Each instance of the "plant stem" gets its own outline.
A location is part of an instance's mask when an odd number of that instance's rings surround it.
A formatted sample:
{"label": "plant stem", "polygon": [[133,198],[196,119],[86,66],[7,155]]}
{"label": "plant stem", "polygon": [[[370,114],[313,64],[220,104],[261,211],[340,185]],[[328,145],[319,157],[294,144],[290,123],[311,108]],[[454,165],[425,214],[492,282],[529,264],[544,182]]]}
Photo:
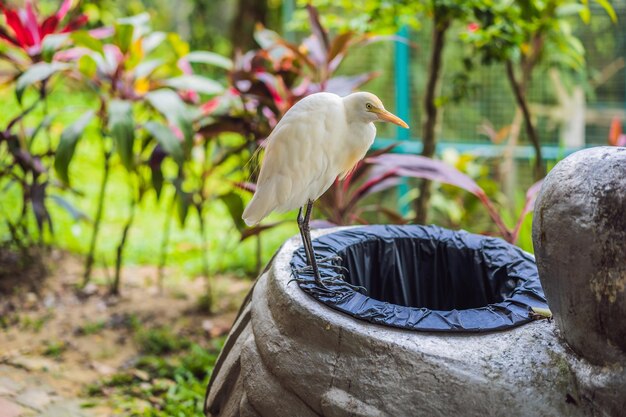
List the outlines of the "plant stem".
{"label": "plant stem", "polygon": [[521,110],[524,118],[525,129],[535,151],[535,157],[534,176],[536,181],[544,177],[545,173],[539,138],[536,130],[533,124],[526,96],[526,88],[527,82],[522,83],[517,81],[513,68],[513,64],[511,60],[506,60],[506,72],[517,103]]}
{"label": "plant stem", "polygon": [[174,193],[166,213],[165,227],[161,244],[159,260],[158,271],[158,284],[159,292],[162,293],[163,291],[164,269],[167,262],[167,248],[169,243],[171,226],[173,215],[174,210],[176,203],[176,193]]}
{"label": "plant stem", "polygon": [[206,234],[206,223],[203,217],[202,206],[199,206],[198,209],[199,221],[201,240],[201,254],[203,274],[205,276],[206,288],[206,305],[207,313],[212,313],[213,309],[213,299],[212,288],[210,280],[209,270],[208,249],[208,242]]}
{"label": "plant stem", "polygon": [[261,234],[260,232],[257,236],[256,243],[256,269],[257,273],[261,273],[262,263],[262,245]]}
{"label": "plant stem", "polygon": [[484,194],[477,195],[479,199],[487,209],[488,213],[498,228],[502,236],[506,241],[510,243],[514,243],[514,237],[511,231],[507,228],[498,212],[489,198]]}
{"label": "plant stem", "polygon": [[134,220],[137,200],[134,195],[134,192],[131,181],[131,190],[130,213],[126,223],[124,226],[121,240],[117,248],[114,280],[109,292],[112,295],[119,295],[120,291],[119,289],[121,280],[121,269],[123,258],[123,253],[129,232],[131,226]]}
{"label": "plant stem", "polygon": [[110,165],[109,161],[111,154],[105,151],[104,154],[104,168],[102,180],[100,186],[98,200],[98,204],[94,221],[94,226],[89,249],[86,259],[82,287],[84,287],[88,284],[91,277],[92,268],[94,263],[97,239],[100,229],[103,212],[106,188],[108,181],[110,169]]}
{"label": "plant stem", "polygon": [[[451,22],[449,18],[443,19],[439,19],[435,16],[432,35],[433,40],[428,69],[428,77],[424,99],[424,123],[422,133],[422,140],[423,144],[422,155],[430,158],[434,155],[436,147],[436,128],[438,117],[438,109],[436,103],[436,94],[442,71],[442,57],[445,45],[445,36]],[[430,187],[431,181],[427,180],[422,180],[419,188],[420,192],[415,204],[416,214],[415,223],[422,224],[426,223],[430,197]]]}

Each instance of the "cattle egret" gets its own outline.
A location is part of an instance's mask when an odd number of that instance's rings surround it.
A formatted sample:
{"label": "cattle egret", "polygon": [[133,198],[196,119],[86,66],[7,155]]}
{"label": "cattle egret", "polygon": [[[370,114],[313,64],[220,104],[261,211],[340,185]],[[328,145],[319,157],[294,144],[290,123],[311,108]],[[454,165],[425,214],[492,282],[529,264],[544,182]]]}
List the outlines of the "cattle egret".
{"label": "cattle egret", "polygon": [[333,183],[338,178],[343,179],[364,156],[374,141],[376,130],[373,122],[384,121],[408,128],[405,122],[385,109],[380,99],[372,93],[359,92],[343,97],[325,92],[310,95],[297,103],[284,115],[267,139],[264,160],[260,170],[254,196],[243,212],[243,220],[250,226],[258,223],[273,211],[284,212],[298,208],[298,224],[308,262],[318,285],[325,288],[320,275],[311,240],[309,225],[313,204]]}

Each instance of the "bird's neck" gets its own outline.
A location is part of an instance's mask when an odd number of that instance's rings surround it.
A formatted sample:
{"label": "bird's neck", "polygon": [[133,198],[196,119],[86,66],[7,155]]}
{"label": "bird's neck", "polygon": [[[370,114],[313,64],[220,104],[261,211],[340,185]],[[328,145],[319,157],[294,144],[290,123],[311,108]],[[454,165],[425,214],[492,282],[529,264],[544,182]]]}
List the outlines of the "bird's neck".
{"label": "bird's neck", "polygon": [[376,135],[376,128],[373,122],[367,123],[359,122],[351,123],[348,130],[352,133],[348,136],[352,146],[364,146],[369,148],[372,144]]}

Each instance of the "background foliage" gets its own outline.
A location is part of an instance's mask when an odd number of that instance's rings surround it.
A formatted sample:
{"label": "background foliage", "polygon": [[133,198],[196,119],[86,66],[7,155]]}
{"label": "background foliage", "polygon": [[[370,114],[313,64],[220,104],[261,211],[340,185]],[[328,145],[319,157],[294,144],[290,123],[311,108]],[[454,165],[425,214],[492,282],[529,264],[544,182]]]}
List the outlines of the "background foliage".
{"label": "background foliage", "polygon": [[[85,282],[89,279],[89,262],[117,265],[116,278],[124,258],[133,263],[151,262],[159,252],[159,262],[180,265],[185,273],[208,275],[222,270],[252,273],[295,228],[278,215],[260,229],[245,230],[238,217],[251,186],[240,186],[254,181],[254,165],[247,162],[282,114],[301,97],[322,89],[345,93],[368,81],[373,91],[389,73],[350,73],[361,57],[382,49],[372,42],[392,44],[398,37],[386,37],[405,25],[422,34],[434,19],[454,22],[446,48],[467,53],[443,59],[455,68],[453,90],[435,88],[432,99],[436,109],[458,106],[480,88],[474,73],[498,60],[519,60],[524,82],[524,56],[535,53],[542,65],[580,74],[586,70],[583,48],[575,28],[591,22],[590,5],[585,2],[526,3],[512,6],[505,2],[411,2],[360,1],[343,3],[314,1],[324,15],[321,19],[305,7],[296,8],[294,21],[287,24],[302,41],[294,42],[259,24],[281,29],[281,2],[260,2],[252,11],[245,1],[183,2],[177,8],[160,1],[118,3],[111,0],[76,4],[47,1],[37,2],[38,23],[45,24],[44,16],[57,16],[58,24],[38,46],[2,43],[4,86],[0,92],[9,117],[3,124],[5,165],[2,234],[11,245],[53,244],[88,255]],[[349,217],[335,204],[339,195],[352,187],[382,183],[372,191],[393,194],[398,181],[383,177],[366,162],[350,184],[337,184],[320,203],[320,213],[336,224],[381,221],[408,222],[415,214],[379,204],[383,199],[361,189],[347,208],[362,206],[366,212]],[[523,190],[532,183],[522,178],[519,190],[498,173],[503,168],[469,156],[446,152],[444,160],[473,177],[493,199],[507,228],[513,228],[524,201]],[[449,227],[480,225],[472,231],[494,233],[503,230],[471,195],[437,184],[430,209],[431,220]],[[481,124],[478,128],[497,143],[507,131]],[[546,52],[533,51],[533,33],[544,30]],[[610,19],[617,17],[607,2],[599,2]],[[529,250],[526,225],[522,224],[522,245]],[[5,38],[16,37],[7,21]],[[19,4],[8,3],[5,10],[17,10]],[[257,232],[270,229],[261,239]],[[399,198],[411,200],[415,193]]]}
{"label": "background foliage", "polygon": [[[624,59],[616,53],[625,42],[612,32],[626,11],[623,2],[571,0],[513,1],[316,0],[312,1],[246,0],[229,1],[101,0],[88,2],[67,0],[3,1],[0,25],[0,280],[15,272],[1,263],[7,253],[15,254],[22,268],[56,247],[85,256],[80,292],[87,289],[96,266],[110,271],[105,283],[110,294],[119,295],[125,265],[158,264],[158,281],[204,276],[206,285],[199,303],[206,313],[217,311],[210,277],[222,272],[243,278],[255,275],[283,241],[296,233],[294,214],[272,215],[258,227],[246,228],[240,216],[255,187],[256,170],[266,137],[288,109],[305,96],[322,90],[344,95],[359,88],[376,92],[391,110],[396,106],[394,49],[402,45],[410,49],[409,90],[408,111],[414,142],[392,143],[398,137],[388,125],[378,131],[383,139],[349,176],[335,183],[316,204],[315,226],[425,222],[499,236],[532,252],[529,214],[544,174],[565,152],[566,145],[556,138],[565,118],[557,107],[581,92],[589,103],[618,102],[624,89]],[[164,329],[145,329],[133,322],[129,327],[143,352],[134,374],[122,372],[89,388],[91,395],[156,398],[150,409],[124,408],[135,415],[188,415],[201,408],[201,398],[217,347],[207,350]],[[622,111],[590,108],[585,132],[597,143],[623,144]],[[479,143],[493,144],[489,158],[468,151]],[[540,155],[546,143],[561,146],[551,158]],[[520,143],[531,150],[525,159],[515,158]],[[63,347],[52,344],[49,355],[59,354]],[[139,380],[150,381],[142,392],[137,392]]]}

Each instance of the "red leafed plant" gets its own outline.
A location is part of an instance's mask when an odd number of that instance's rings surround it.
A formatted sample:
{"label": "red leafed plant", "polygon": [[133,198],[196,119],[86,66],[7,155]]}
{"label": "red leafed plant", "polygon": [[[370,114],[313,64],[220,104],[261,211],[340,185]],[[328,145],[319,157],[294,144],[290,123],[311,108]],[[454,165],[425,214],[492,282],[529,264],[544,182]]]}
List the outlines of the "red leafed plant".
{"label": "red leafed plant", "polygon": [[[323,91],[330,92],[343,96],[352,92],[378,74],[371,72],[342,76],[336,74],[342,61],[351,51],[351,47],[394,38],[344,32],[332,37],[322,25],[316,9],[308,5],[311,33],[299,44],[288,42],[277,33],[259,25],[254,36],[261,48],[244,53],[239,53],[229,74],[230,88],[222,95],[204,104],[202,108],[205,119],[199,132],[207,141],[213,140],[226,131],[240,134],[247,141],[240,146],[233,147],[226,155],[250,152],[255,158],[264,141],[284,114],[301,99],[311,94]],[[333,200],[339,200],[352,207],[361,197],[354,195],[346,196],[346,192],[364,192],[356,181],[365,179],[369,172],[365,165],[360,165],[349,178],[335,184],[327,199],[329,204],[319,203],[319,207],[327,207],[329,211],[326,215],[333,223],[342,224],[352,223],[346,217],[348,213],[343,205],[332,208]],[[280,223],[263,225],[249,229],[240,221],[244,205],[240,195],[236,193],[227,193],[222,199],[229,209],[235,223],[244,239],[257,234]],[[254,181],[255,173],[253,167],[250,172],[243,172],[243,177]],[[253,191],[249,183],[244,190]],[[245,165],[252,167],[257,164]]]}
{"label": "red leafed plant", "polygon": [[299,44],[290,43],[274,32],[259,25],[254,36],[261,49],[248,51],[244,54],[239,54],[229,75],[231,87],[222,97],[217,98],[202,107],[209,109],[229,108],[228,114],[222,114],[218,111],[207,114],[210,119],[204,126],[200,133],[208,139],[226,131],[239,133],[251,138],[253,151],[260,141],[266,138],[283,115],[297,102],[308,95],[322,91],[335,93],[342,96],[350,93],[377,75],[372,72],[346,76],[337,76],[336,71],[352,47],[386,39],[393,39],[393,37],[358,35],[352,32],[345,32],[332,37],[322,25],[315,7],[307,6],[311,24],[311,33]]}
{"label": "red leafed plant", "polygon": [[87,23],[87,16],[83,14],[72,16],[63,26],[61,23],[69,12],[72,4],[72,0],[64,0],[57,11],[52,15],[45,17],[38,16],[37,11],[31,0],[26,0],[24,8],[11,8],[3,2],[0,5],[5,17],[5,23],[12,33],[10,33],[4,28],[0,26],[0,38],[22,49],[30,56],[34,58],[38,58],[42,52],[43,42],[46,36],[57,33],[65,33],[73,31],[81,27]]}
{"label": "red leafed plant", "polygon": [[469,192],[476,196],[486,209],[502,237],[509,243],[515,243],[518,239],[523,220],[527,214],[533,210],[535,199],[541,187],[543,180],[538,181],[527,190],[524,206],[513,228],[508,227],[502,218],[495,205],[484,190],[471,178],[454,167],[441,161],[415,155],[384,154],[366,159],[366,161],[384,168],[383,173],[393,177],[407,177],[427,179],[456,186]]}
{"label": "red leafed plant", "polygon": [[[393,223],[406,223],[401,214],[397,212],[392,208],[386,207],[382,204],[365,204],[364,200],[370,195],[390,189],[399,184],[399,179],[394,170],[384,166],[374,164],[361,160],[347,176],[341,180],[337,179],[333,185],[316,203],[316,207],[327,220],[323,221],[315,220],[311,226],[319,228],[368,223],[362,216],[366,213],[380,213]],[[371,152],[369,158],[381,157],[391,151],[396,146],[395,144],[388,147]]]}

